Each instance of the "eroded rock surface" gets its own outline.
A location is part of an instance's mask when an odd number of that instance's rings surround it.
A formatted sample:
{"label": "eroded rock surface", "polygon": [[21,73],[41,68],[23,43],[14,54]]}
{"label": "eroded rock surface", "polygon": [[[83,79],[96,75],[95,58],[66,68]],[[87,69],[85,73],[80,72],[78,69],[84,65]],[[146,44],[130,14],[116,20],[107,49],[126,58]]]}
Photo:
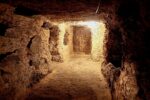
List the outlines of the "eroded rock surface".
{"label": "eroded rock surface", "polygon": [[5,30],[0,32],[4,32],[2,36],[0,36],[0,88],[1,86],[0,93],[0,99],[6,100],[23,99],[23,94],[24,96],[26,92],[26,89],[30,87],[37,82],[45,75],[50,72],[50,68],[51,56],[49,48],[49,43],[50,31],[43,28],[42,26],[46,18],[42,17],[43,16],[31,17],[26,17],[19,15],[17,15],[13,14],[13,7],[7,6],[9,5],[0,4],[1,9],[0,10],[0,22],[2,25],[6,25],[9,27],[5,28]]}

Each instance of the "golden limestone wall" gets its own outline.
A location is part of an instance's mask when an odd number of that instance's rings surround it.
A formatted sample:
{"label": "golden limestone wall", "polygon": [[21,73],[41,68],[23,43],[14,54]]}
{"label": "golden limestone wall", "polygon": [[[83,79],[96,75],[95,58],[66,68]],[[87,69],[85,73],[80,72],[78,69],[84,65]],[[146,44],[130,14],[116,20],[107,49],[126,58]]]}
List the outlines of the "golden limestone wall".
{"label": "golden limestone wall", "polygon": [[61,56],[63,60],[64,61],[68,61],[71,55],[72,49],[72,30],[71,26],[67,23],[60,23],[58,26],[60,31],[59,34],[59,43],[58,48]]}
{"label": "golden limestone wall", "polygon": [[103,45],[104,35],[106,31],[106,28],[104,23],[100,22],[98,23],[96,23],[95,27],[91,27],[92,35],[92,48],[91,55],[93,60],[98,61],[102,58],[103,58]]}

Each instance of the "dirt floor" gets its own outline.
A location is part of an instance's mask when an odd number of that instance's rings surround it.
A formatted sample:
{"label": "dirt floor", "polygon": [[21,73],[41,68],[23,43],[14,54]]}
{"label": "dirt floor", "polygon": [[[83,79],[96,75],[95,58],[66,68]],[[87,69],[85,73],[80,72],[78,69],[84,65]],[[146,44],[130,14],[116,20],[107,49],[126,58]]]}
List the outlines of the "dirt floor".
{"label": "dirt floor", "polygon": [[27,98],[27,100],[111,100],[111,96],[107,85],[105,80],[101,73],[100,66],[100,62],[95,62],[90,59],[90,56],[74,56],[73,58],[66,62],[60,63],[53,62],[51,68],[53,69],[52,73],[49,74],[36,85],[33,87],[29,94]]}

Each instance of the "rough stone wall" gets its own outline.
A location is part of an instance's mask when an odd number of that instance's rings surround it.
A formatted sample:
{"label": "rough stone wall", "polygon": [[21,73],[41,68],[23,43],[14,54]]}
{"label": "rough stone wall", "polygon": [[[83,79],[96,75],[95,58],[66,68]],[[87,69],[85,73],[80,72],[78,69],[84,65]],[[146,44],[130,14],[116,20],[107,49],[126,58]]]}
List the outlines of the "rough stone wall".
{"label": "rough stone wall", "polygon": [[[124,97],[125,99],[134,100],[140,99],[144,100],[148,100],[149,99],[149,95],[150,93],[148,92],[149,87],[150,86],[146,85],[150,83],[149,80],[150,80],[148,76],[149,76],[149,53],[148,51],[150,47],[149,45],[145,45],[150,41],[145,38],[148,37],[148,33],[145,33],[145,31],[148,31],[147,26],[146,24],[150,21],[142,17],[143,16],[147,17],[147,15],[143,15],[143,12],[148,13],[146,9],[148,9],[146,5],[149,4],[147,1],[144,1],[138,2],[134,0],[131,1],[127,1],[121,2],[121,4],[119,7],[117,12],[119,21],[121,22],[120,26],[122,26],[123,46],[124,47],[123,50],[124,54],[123,55],[123,66],[122,64],[123,70],[121,76],[123,84],[121,86],[123,86],[125,90],[124,91]],[[141,11],[143,8],[144,6],[145,11]],[[121,90],[120,85],[117,84],[120,89]],[[145,20],[147,20],[147,23],[144,23]],[[123,75],[123,73],[126,73],[126,75]],[[139,98],[134,98],[137,96]],[[138,89],[137,87],[138,85]]]}
{"label": "rough stone wall", "polygon": [[59,42],[61,38],[59,37],[61,36],[60,29],[58,25],[53,25],[55,26],[51,27],[50,32],[50,37],[49,41],[50,47],[50,52],[52,56],[51,60],[54,61],[58,62],[62,62],[62,60],[63,62],[62,57],[60,53],[59,48],[61,47],[60,44],[61,43],[63,42]]}
{"label": "rough stone wall", "polygon": [[59,38],[59,51],[63,60],[64,61],[68,61],[70,59],[71,55],[71,51],[72,47],[71,49],[72,45],[72,33],[71,26],[66,22],[67,23],[63,22],[65,23],[61,23],[57,26],[59,26],[60,31],[59,35],[60,33]]}
{"label": "rough stone wall", "polygon": [[[145,0],[145,1],[127,0],[121,0],[123,1],[117,3],[120,4],[114,8],[114,10],[115,14],[110,14],[110,16],[116,16],[115,20],[112,20],[113,23],[108,22],[108,26],[110,24],[108,37],[106,36],[105,38],[109,37],[108,42],[107,52],[105,52],[108,57],[108,58],[112,56],[117,56],[117,53],[120,53],[122,56],[121,63],[121,67],[116,66],[115,63],[111,62],[111,58],[109,61],[106,56],[107,63],[103,71],[104,77],[105,75],[105,71],[109,78],[113,75],[108,74],[113,72],[113,71],[110,67],[110,71],[107,65],[108,65],[110,61],[116,68],[115,69],[119,68],[120,69],[120,73],[117,77],[117,79],[113,79],[113,85],[111,89],[113,98],[115,100],[149,100],[150,98],[149,86],[150,82],[149,83],[150,78],[148,77],[150,72],[149,67],[150,63],[149,62],[149,49],[150,51],[149,41],[148,36],[149,38],[149,18],[148,20],[149,11],[148,13],[149,5],[148,7],[149,2]],[[121,38],[119,35],[115,36],[117,31],[117,33],[121,34]],[[120,49],[121,50],[117,49],[115,49],[119,47]],[[120,44],[121,40],[123,42]],[[113,40],[116,39],[118,40]],[[121,52],[122,50],[122,55]],[[115,57],[114,58],[117,60]]]}
{"label": "rough stone wall", "polygon": [[107,31],[105,24],[106,23],[101,22],[97,22],[96,26],[92,27],[91,26],[92,38],[92,47],[91,56],[94,61],[100,61],[101,59],[102,57],[103,59],[103,48],[104,34],[106,34],[106,29]]}
{"label": "rough stone wall", "polygon": [[41,27],[46,20],[45,18],[41,16],[37,16],[31,17],[31,18],[13,14],[13,7],[7,6],[9,5],[0,4],[0,23],[8,26],[8,28],[4,30],[3,36],[0,36],[0,88],[0,99],[7,100],[17,100],[15,99],[21,100],[25,94],[26,93],[25,91],[35,83],[50,71],[50,65],[51,57],[49,47],[49,39],[50,31],[45,29],[46,28]]}
{"label": "rough stone wall", "polygon": [[128,100],[139,100],[139,98],[137,96],[139,89],[137,84],[136,73],[136,69],[137,65],[136,63],[131,61],[132,62],[126,61],[128,62],[124,62],[124,68],[121,72],[120,76],[116,82],[114,84],[114,92],[113,96],[114,94],[114,99],[117,100],[125,100],[123,99]]}

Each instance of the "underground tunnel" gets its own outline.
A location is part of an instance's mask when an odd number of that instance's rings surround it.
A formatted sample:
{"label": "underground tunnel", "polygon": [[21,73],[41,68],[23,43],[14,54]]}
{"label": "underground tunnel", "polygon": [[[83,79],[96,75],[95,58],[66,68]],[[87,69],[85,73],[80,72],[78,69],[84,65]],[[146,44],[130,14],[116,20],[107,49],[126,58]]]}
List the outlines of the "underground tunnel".
{"label": "underground tunnel", "polygon": [[150,54],[149,56],[150,46],[149,34],[150,30],[149,5],[150,4],[149,0],[70,0],[12,0],[1,0],[0,3],[0,100],[149,100],[150,98]]}

